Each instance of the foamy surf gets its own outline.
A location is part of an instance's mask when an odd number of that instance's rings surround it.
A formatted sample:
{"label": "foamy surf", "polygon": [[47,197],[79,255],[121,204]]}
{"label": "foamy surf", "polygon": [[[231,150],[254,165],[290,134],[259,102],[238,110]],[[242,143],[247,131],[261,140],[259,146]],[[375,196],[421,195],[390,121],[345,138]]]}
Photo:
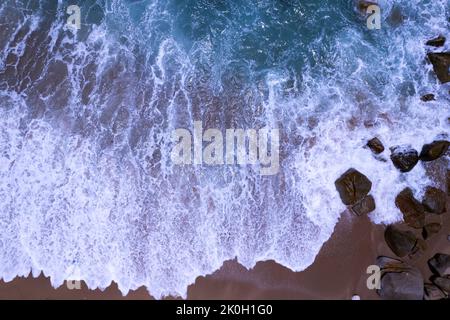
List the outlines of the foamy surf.
{"label": "foamy surf", "polygon": [[[17,276],[45,274],[56,288],[69,278],[83,279],[90,288],[106,288],[114,280],[123,294],[144,284],[157,299],[167,295],[186,296],[187,287],[199,276],[218,270],[225,260],[236,259],[248,269],[259,261],[272,259],[297,272],[311,265],[324,242],[330,237],[344,207],[333,182],[351,166],[365,174],[373,182],[372,192],[378,208],[369,215],[374,223],[391,223],[402,219],[393,199],[406,185],[419,194],[426,185],[432,184],[421,163],[409,174],[400,174],[389,160],[389,149],[381,155],[389,161],[381,162],[362,146],[375,135],[387,146],[409,144],[417,149],[440,134],[449,132],[449,109],[448,87],[439,84],[425,60],[427,39],[439,33],[448,37],[447,1],[399,1],[396,5],[406,17],[399,25],[390,25],[389,15],[394,3],[380,0],[383,11],[382,30],[368,31],[351,4],[336,5],[331,1],[263,1],[257,5],[245,3],[204,4],[190,0],[183,4],[167,1],[108,1],[102,6],[89,0],[80,11],[89,13],[76,36],[64,27],[66,1],[7,1],[0,7],[1,24],[9,26],[1,33],[0,96],[0,277],[8,282]],[[176,166],[170,160],[172,130],[193,127],[194,121],[203,121],[205,128],[260,128],[266,125],[280,130],[280,172],[275,176],[261,177],[256,167],[246,166]],[[439,101],[425,104],[418,98],[425,92],[436,92]]]}

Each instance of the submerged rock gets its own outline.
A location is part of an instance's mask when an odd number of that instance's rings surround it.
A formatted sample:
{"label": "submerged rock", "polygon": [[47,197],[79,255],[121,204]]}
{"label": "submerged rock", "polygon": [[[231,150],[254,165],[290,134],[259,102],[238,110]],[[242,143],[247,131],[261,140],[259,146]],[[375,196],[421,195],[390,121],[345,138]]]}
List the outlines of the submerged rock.
{"label": "submerged rock", "polygon": [[381,298],[391,300],[422,300],[424,293],[424,288],[423,277],[419,270],[416,268],[403,263],[392,272],[383,269],[383,274],[381,278],[381,288],[377,291]]}
{"label": "submerged rock", "polygon": [[422,96],[421,99],[421,100],[425,102],[434,101],[435,99],[435,95],[433,94],[426,94]]}
{"label": "submerged rock", "polygon": [[447,294],[450,293],[450,278],[438,277],[436,277],[432,279],[432,282],[442,290],[446,292]]}
{"label": "submerged rock", "polygon": [[446,193],[441,190],[434,187],[427,187],[426,190],[422,203],[427,211],[438,214],[443,214],[446,210],[446,205],[447,197]]}
{"label": "submerged rock", "polygon": [[369,213],[375,210],[376,206],[375,201],[372,195],[369,195],[354,205],[352,206],[351,210],[358,216],[364,215]]}
{"label": "submerged rock", "polygon": [[444,299],[447,297],[446,295],[440,288],[433,284],[428,284],[428,283],[424,285],[424,300],[439,300]]}
{"label": "submerged rock", "polygon": [[360,11],[364,14],[366,14],[367,8],[372,5],[377,5],[377,2],[372,1],[358,0],[357,2],[357,6],[359,10]]}
{"label": "submerged rock", "polygon": [[428,58],[432,64],[437,77],[441,83],[445,83],[450,82],[450,76],[449,72],[450,62],[450,53],[448,52],[443,52],[441,53],[428,53]]}
{"label": "submerged rock", "polygon": [[389,15],[387,19],[387,20],[391,26],[396,27],[403,23],[405,19],[405,16],[403,15],[401,10],[399,6],[394,6]]}
{"label": "submerged rock", "polygon": [[419,229],[423,227],[425,223],[425,209],[423,205],[418,201],[414,197],[411,189],[407,188],[398,194],[395,200],[396,205],[402,213],[404,218],[405,223],[414,228]]}
{"label": "submerged rock", "polygon": [[400,146],[395,146],[390,148],[391,152],[391,159],[395,167],[402,172],[408,172],[412,170],[419,160],[418,152],[409,145],[404,145]]}
{"label": "submerged rock", "polygon": [[438,233],[440,230],[441,229],[441,225],[438,223],[432,223],[425,225],[422,232],[422,235],[424,239],[427,239],[434,234]]}
{"label": "submerged rock", "polygon": [[415,235],[410,231],[402,231],[392,225],[387,227],[384,234],[385,240],[390,249],[399,257],[403,257],[409,254],[413,253],[416,247],[417,239]]}
{"label": "submerged rock", "polygon": [[426,44],[428,46],[439,47],[444,46],[446,39],[444,36],[440,35],[439,36],[433,39],[427,41]]}
{"label": "submerged rock", "polygon": [[374,154],[378,154],[382,153],[385,149],[382,143],[379,139],[375,137],[368,141],[366,145]]}
{"label": "submerged rock", "polygon": [[419,158],[423,161],[432,161],[437,159],[446,153],[449,147],[450,143],[449,141],[441,140],[437,141],[435,141],[430,144],[425,144],[422,149]]}
{"label": "submerged rock", "polygon": [[345,172],[342,176],[335,181],[335,185],[338,192],[342,200],[345,205],[353,205],[364,198],[368,194],[371,189],[372,184],[370,180],[363,174],[356,170],[352,168]]}
{"label": "submerged rock", "polygon": [[428,261],[429,266],[432,272],[442,277],[450,276],[450,255],[446,254],[438,253],[433,258]]}

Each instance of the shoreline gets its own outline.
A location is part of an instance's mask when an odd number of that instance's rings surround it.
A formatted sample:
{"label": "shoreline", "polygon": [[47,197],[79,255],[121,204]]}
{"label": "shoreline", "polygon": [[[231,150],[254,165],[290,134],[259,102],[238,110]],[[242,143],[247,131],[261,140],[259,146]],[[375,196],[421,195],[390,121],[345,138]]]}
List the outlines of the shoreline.
{"label": "shoreline", "polygon": [[[322,247],[313,264],[303,271],[295,272],[273,261],[258,262],[253,269],[247,270],[235,261],[226,261],[219,270],[210,275],[198,277],[194,283],[187,288],[187,300],[207,299],[236,299],[240,300],[255,299],[340,299],[349,300],[354,295],[360,296],[362,300],[376,300],[380,299],[375,290],[369,290],[365,284],[369,275],[366,271],[368,266],[374,264],[377,257],[382,255],[396,257],[384,241],[384,225],[375,225],[365,216],[358,217],[347,210],[342,213],[331,237]],[[116,300],[139,299],[154,299],[143,286],[122,296],[115,282],[103,291],[99,289],[89,290],[83,282],[81,290],[70,290],[65,286],[54,289],[49,280],[41,274],[38,278],[28,277],[21,277],[7,283],[0,279],[0,299],[111,299]],[[417,266],[427,280],[431,274],[426,262],[437,252],[450,254],[450,244],[445,230],[450,230],[449,210],[439,217],[442,221],[442,231],[427,241],[428,247],[421,255],[411,259],[407,258],[402,260]],[[175,297],[167,297],[164,299],[172,299]]]}

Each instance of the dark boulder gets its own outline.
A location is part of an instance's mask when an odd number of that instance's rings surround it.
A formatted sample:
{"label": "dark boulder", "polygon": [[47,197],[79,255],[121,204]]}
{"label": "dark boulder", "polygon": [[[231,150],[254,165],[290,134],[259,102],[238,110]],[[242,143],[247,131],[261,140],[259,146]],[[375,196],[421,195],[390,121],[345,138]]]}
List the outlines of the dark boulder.
{"label": "dark boulder", "polygon": [[410,231],[402,231],[395,227],[391,225],[386,228],[384,235],[385,240],[390,249],[399,257],[403,257],[409,254],[412,254],[416,248],[417,240],[416,236]]}
{"label": "dark boulder", "polygon": [[440,47],[444,46],[446,39],[444,36],[440,35],[437,37],[427,41],[426,44],[427,46]]}
{"label": "dark boulder", "polygon": [[440,53],[428,53],[427,55],[430,62],[432,63],[434,71],[435,72],[437,77],[441,83],[445,83],[450,82],[450,76],[449,72],[450,62],[450,53],[448,52],[444,52]]}
{"label": "dark boulder", "polygon": [[423,277],[420,271],[416,268],[403,263],[390,273],[388,269],[382,270],[381,287],[377,292],[382,299],[393,300],[423,300],[424,288]]}
{"label": "dark boulder", "polygon": [[421,97],[421,101],[425,102],[434,101],[435,99],[435,95],[433,94],[426,94]]}
{"label": "dark boulder", "polygon": [[450,278],[438,277],[434,277],[433,279],[432,277],[432,282],[442,290],[446,292],[447,294],[450,293]]}
{"label": "dark boulder", "polygon": [[446,254],[438,253],[431,259],[428,262],[430,269],[437,275],[442,276],[440,277],[450,276],[450,255]]}
{"label": "dark boulder", "polygon": [[450,143],[449,141],[441,140],[437,141],[435,141],[430,144],[425,144],[422,149],[419,158],[423,161],[432,161],[437,159],[446,153],[449,147]]}
{"label": "dark boulder", "polygon": [[356,170],[352,168],[345,172],[342,176],[335,181],[335,185],[338,192],[342,200],[345,205],[352,205],[363,199],[367,195],[371,189],[372,184],[370,180],[363,174]]}
{"label": "dark boulder", "polygon": [[402,213],[404,218],[405,223],[414,228],[419,229],[423,227],[425,223],[425,209],[423,205],[418,201],[414,197],[411,189],[407,188],[398,194],[395,200],[396,205]]}
{"label": "dark boulder", "polygon": [[446,294],[438,287],[436,285],[430,284],[428,284],[428,283],[424,285],[424,300],[439,300],[444,299],[446,298]]}
{"label": "dark boulder", "polygon": [[434,187],[427,187],[426,190],[422,203],[427,211],[438,214],[443,214],[446,210],[446,205],[447,197],[446,193],[441,190]]}
{"label": "dark boulder", "polygon": [[395,167],[402,172],[408,172],[412,170],[419,160],[418,152],[409,145],[404,145],[400,146],[395,146],[390,148],[391,152],[391,159]]}
{"label": "dark boulder", "polygon": [[368,195],[360,201],[354,205],[352,206],[351,210],[358,216],[365,215],[375,210],[376,206],[375,201],[372,195]]}
{"label": "dark boulder", "polygon": [[368,141],[366,145],[374,154],[378,154],[382,153],[385,149],[382,143],[379,139],[375,137]]}
{"label": "dark boulder", "polygon": [[441,229],[441,224],[437,223],[432,223],[425,225],[422,232],[422,235],[424,239],[427,239],[433,235],[439,233],[439,232]]}

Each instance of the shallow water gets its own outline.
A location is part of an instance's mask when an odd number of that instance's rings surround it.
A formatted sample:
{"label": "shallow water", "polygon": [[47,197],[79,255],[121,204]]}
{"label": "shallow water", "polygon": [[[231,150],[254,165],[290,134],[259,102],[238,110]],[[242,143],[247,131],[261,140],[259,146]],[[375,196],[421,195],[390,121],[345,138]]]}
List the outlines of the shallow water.
{"label": "shallow water", "polygon": [[[402,218],[394,203],[394,196],[407,185],[419,195],[429,181],[421,164],[408,174],[400,174],[390,162],[377,161],[363,146],[367,140],[377,135],[387,147],[383,155],[388,160],[390,146],[407,143],[418,149],[437,135],[450,132],[447,120],[450,109],[448,86],[440,85],[426,62],[426,40],[440,33],[448,37],[449,1],[381,1],[382,29],[370,31],[351,1],[262,0],[258,1],[183,0],[171,1],[81,1],[82,28],[75,34],[65,26],[68,1],[6,1],[0,5],[0,198],[0,276],[7,281],[30,272],[49,275],[54,286],[60,286],[66,278],[81,278],[92,288],[106,288],[114,279],[123,293],[145,284],[153,296],[185,295],[187,287],[198,276],[213,272],[226,260],[235,258],[247,268],[262,260],[272,259],[298,272],[308,267],[332,232],[344,207],[335,189],[334,181],[351,166],[369,176],[378,209],[369,215],[374,223],[391,223]],[[202,121],[204,128],[278,128],[280,132],[280,172],[274,176],[260,176],[258,166],[178,166],[171,163],[172,131],[180,127],[192,130],[194,121]],[[421,103],[420,95],[435,92],[438,102]],[[400,22],[392,16],[398,9],[405,18]]]}

